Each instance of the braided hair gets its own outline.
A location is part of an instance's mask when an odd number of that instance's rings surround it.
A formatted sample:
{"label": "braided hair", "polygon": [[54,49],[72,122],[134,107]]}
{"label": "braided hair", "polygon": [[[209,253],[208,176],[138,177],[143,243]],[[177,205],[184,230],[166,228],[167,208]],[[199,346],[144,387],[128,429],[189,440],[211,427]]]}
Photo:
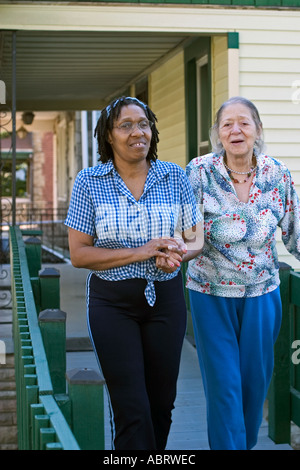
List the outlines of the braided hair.
{"label": "braided hair", "polygon": [[101,113],[94,131],[94,137],[97,138],[99,159],[102,163],[106,163],[110,159],[114,159],[112,147],[108,141],[108,131],[112,131],[114,122],[119,117],[121,109],[124,106],[132,105],[133,104],[140,107],[144,110],[146,116],[149,121],[153,122],[152,129],[152,136],[149,151],[146,159],[155,161],[157,158],[157,144],[159,141],[158,135],[159,133],[156,126],[157,119],[155,115],[148,106],[148,105],[134,97],[127,97],[123,96],[114,100],[107,106],[101,110]]}

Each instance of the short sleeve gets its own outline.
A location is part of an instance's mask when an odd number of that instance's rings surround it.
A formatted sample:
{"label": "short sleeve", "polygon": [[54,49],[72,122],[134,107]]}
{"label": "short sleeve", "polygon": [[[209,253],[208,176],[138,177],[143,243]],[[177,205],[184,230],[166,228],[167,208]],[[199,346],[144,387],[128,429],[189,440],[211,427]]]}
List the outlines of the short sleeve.
{"label": "short sleeve", "polygon": [[299,199],[290,173],[287,169],[283,175],[282,179],[285,187],[285,214],[279,224],[281,228],[282,232],[282,239],[288,251],[293,255],[300,261],[300,214]]}
{"label": "short sleeve", "polygon": [[195,159],[194,159],[187,165],[186,170],[186,174],[189,180],[198,205],[198,207],[202,208],[201,207],[203,203],[203,198],[202,183],[201,178],[200,165],[196,163],[199,159],[197,158]]}
{"label": "short sleeve", "polygon": [[88,185],[82,172],[80,172],[77,176],[74,184],[71,196],[67,217],[65,221],[65,225],[69,227],[92,236],[95,236],[95,213]]}
{"label": "short sleeve", "polygon": [[181,201],[180,214],[178,218],[178,223],[176,229],[176,231],[182,232],[188,229],[197,225],[203,218],[200,209],[197,204],[191,184],[185,172],[182,172],[181,187]]}

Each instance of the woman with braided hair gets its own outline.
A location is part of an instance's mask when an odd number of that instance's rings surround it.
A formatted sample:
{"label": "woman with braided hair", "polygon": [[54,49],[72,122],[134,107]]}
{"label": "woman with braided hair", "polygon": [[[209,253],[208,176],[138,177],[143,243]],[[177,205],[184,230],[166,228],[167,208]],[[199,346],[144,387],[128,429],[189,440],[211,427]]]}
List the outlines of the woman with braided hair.
{"label": "woman with braided hair", "polygon": [[202,216],[197,207],[190,183],[183,169],[174,163],[158,161],[157,154],[158,132],[156,126],[156,117],[147,105],[134,97],[122,97],[113,101],[102,111],[95,130],[100,158],[100,164],[92,168],[83,169],[77,176],[72,193],[66,224],[69,228],[69,241],[71,260],[74,267],[91,269],[87,282],[87,317],[91,339],[108,388],[113,418],[114,446],[115,450],[163,450],[166,445],[171,422],[171,412],[174,405],[181,350],[186,327],[186,311],[180,267],[182,261],[188,260],[199,253],[203,244]]}

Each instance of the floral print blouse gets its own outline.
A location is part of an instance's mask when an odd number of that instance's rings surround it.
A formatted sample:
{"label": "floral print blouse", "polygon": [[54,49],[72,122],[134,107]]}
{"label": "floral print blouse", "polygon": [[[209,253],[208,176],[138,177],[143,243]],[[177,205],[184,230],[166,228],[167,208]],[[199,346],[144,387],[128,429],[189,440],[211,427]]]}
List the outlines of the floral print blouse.
{"label": "floral print blouse", "polygon": [[279,269],[276,245],[276,226],[281,227],[283,241],[288,251],[300,261],[300,232],[299,201],[290,172],[282,162],[263,154],[257,155],[257,169],[250,190],[248,203],[241,202],[238,198],[233,184],[223,163],[223,156],[212,153],[193,159],[185,169],[192,185],[197,202],[202,208],[204,219],[204,229],[205,241],[202,253],[196,258],[189,262],[187,277],[187,287],[203,293],[226,297],[255,297],[274,290],[279,284]]}

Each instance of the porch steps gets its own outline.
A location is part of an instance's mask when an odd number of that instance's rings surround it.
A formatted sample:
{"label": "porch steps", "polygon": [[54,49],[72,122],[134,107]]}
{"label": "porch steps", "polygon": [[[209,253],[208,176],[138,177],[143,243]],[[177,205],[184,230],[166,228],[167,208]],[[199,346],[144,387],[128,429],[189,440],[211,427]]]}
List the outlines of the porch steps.
{"label": "porch steps", "polygon": [[16,399],[15,368],[14,370],[14,354],[6,353],[6,364],[1,364],[0,367],[0,450],[18,450],[17,435],[17,422]]}
{"label": "porch steps", "polygon": [[0,289],[0,339],[1,343],[0,358],[0,450],[18,450],[17,431],[16,391],[14,352],[12,334],[11,284],[10,273],[10,264],[1,264]]}
{"label": "porch steps", "polygon": [[0,450],[18,450],[17,432],[17,421],[16,398],[15,367],[14,355],[12,337],[12,329],[11,316],[11,312],[5,308],[0,311],[0,340],[4,342],[5,346],[5,357],[2,350],[0,369]]}

